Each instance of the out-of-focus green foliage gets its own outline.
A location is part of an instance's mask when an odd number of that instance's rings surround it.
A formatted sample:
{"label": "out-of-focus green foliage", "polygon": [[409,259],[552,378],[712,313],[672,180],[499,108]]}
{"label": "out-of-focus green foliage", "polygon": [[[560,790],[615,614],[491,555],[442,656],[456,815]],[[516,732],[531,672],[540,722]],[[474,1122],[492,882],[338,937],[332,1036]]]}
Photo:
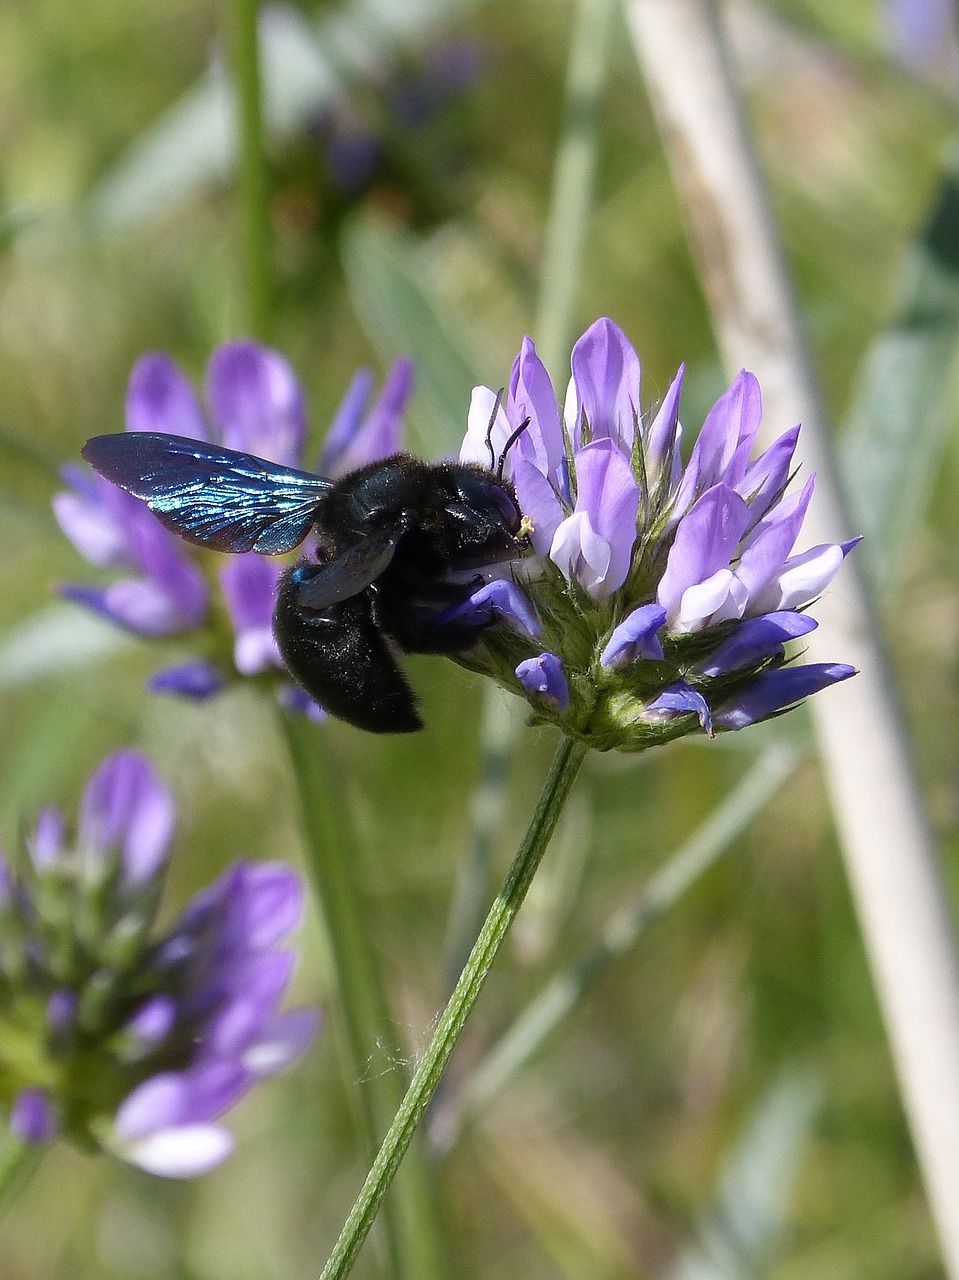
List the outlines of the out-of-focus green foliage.
{"label": "out-of-focus green foliage", "polygon": [[[177,199],[145,196],[123,229],[91,219],[137,156],[152,181],[149,139],[215,82],[221,6],[196,0],[35,0],[0,7],[0,807],[0,835],[8,846],[41,803],[72,803],[93,763],[120,743],[150,750],[177,792],[183,814],[169,910],[237,855],[301,857],[289,773],[272,714],[247,688],[197,708],[146,696],[142,683],[156,664],[147,645],[116,636],[50,598],[57,583],[91,576],[49,515],[59,462],[75,458],[88,435],[120,428],[126,375],[142,350],[167,348],[196,376],[215,342],[238,333],[237,227],[228,163],[205,167],[183,150]],[[781,1280],[929,1280],[939,1268],[871,985],[815,765],[807,762],[737,845],[591,991],[562,1028],[466,1131],[441,1168],[457,1277],[601,1280],[670,1276],[714,1203],[724,1161],[784,1063],[801,1057],[822,1081],[822,1101],[765,1274]],[[308,388],[314,452],[354,369],[411,348],[423,363],[411,424],[415,446],[433,457],[456,448],[474,376],[499,387],[533,315],[554,148],[560,126],[570,12],[562,3],[443,6],[395,0],[361,10],[405,27],[358,46],[346,39],[358,8],[295,6],[341,86],[335,107],[379,138],[376,166],[352,192],[336,185],[323,155],[332,120],[324,93],[276,132],[270,151],[279,299],[275,338]],[[834,420],[853,414],[858,448],[877,424],[863,419],[878,361],[901,400],[882,480],[908,471],[912,504],[889,510],[901,486],[874,485],[865,496],[899,566],[888,592],[890,639],[953,887],[959,822],[959,507],[951,328],[937,327],[923,378],[911,353],[899,377],[875,341],[904,347],[899,281],[937,199],[944,146],[956,129],[956,99],[905,74],[886,54],[880,11],[871,0],[762,0],[730,8],[752,112]],[[316,1275],[363,1174],[351,1080],[343,1080],[335,1037],[328,1033],[296,1073],[261,1090],[238,1115],[239,1151],[223,1169],[191,1187],[165,1185],[64,1149],[51,1154],[0,1233],[1,1280],[270,1279]],[[415,1056],[445,995],[440,957],[479,759],[480,687],[452,664],[424,657],[409,664],[430,728],[409,740],[383,741],[331,724],[330,751],[360,838],[355,853],[396,1020]],[[684,420],[695,428],[722,381],[672,187],[626,38],[614,40],[578,321],[612,314],[642,353],[647,397],[660,396],[681,359],[689,364]],[[653,759],[592,759],[581,782],[589,801],[580,889],[557,928],[537,918],[495,972],[449,1076],[452,1091],[548,976],[582,956],[628,892],[704,820],[742,774],[746,741],[678,745]],[[435,67],[436,50],[460,39],[478,43],[480,74],[416,128],[396,114],[397,95]],[[553,743],[520,732],[501,824],[498,866],[508,858],[539,788]],[[323,941],[312,917],[304,926],[299,995],[323,1002],[330,987]],[[369,1073],[396,1069],[386,1051]],[[355,1274],[376,1274],[370,1251]]]}

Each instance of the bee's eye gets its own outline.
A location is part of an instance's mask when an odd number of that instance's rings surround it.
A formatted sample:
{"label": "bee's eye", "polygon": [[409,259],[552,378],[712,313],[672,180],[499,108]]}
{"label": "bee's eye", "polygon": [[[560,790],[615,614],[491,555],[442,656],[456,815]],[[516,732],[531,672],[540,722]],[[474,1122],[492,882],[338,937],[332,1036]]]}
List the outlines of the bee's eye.
{"label": "bee's eye", "polygon": [[498,486],[490,485],[489,494],[492,502],[503,517],[507,525],[511,529],[518,527],[520,517],[515,500],[506,490]]}

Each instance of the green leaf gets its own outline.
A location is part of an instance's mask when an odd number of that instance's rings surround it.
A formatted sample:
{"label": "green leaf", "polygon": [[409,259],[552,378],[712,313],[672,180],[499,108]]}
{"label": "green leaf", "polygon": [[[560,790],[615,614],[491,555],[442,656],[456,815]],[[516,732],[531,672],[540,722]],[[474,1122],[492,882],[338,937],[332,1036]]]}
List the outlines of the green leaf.
{"label": "green leaf", "polygon": [[949,149],[931,217],[909,255],[898,290],[894,321],[879,335],[863,362],[851,406],[841,456],[854,525],[865,537],[863,551],[871,578],[881,597],[895,586],[905,552],[922,518],[947,439],[950,425],[947,396],[951,367],[959,339],[959,142],[957,138]]}
{"label": "green leaf", "polygon": [[459,322],[438,302],[436,290],[431,287],[432,265],[425,251],[408,235],[371,221],[357,222],[345,236],[343,248],[345,271],[356,311],[373,340],[390,358],[403,351],[416,360],[417,385],[429,423],[428,440],[414,440],[414,447],[427,454],[457,454],[466,428],[466,411],[473,387],[483,381],[478,371],[479,361]]}
{"label": "green leaf", "polygon": [[107,661],[134,648],[135,640],[116,626],[72,605],[57,603],[35,614],[0,636],[0,687],[15,688],[83,669],[93,664]]}

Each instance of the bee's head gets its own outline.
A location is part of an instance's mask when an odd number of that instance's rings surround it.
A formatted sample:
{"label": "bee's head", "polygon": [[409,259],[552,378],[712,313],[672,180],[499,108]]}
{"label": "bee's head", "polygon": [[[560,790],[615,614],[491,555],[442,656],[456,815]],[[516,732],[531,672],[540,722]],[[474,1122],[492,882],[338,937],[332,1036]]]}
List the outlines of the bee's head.
{"label": "bee's head", "polygon": [[457,469],[452,493],[445,507],[447,535],[451,557],[459,568],[469,569],[519,556],[527,549],[527,538],[522,528],[523,520],[511,483],[484,468],[463,466]]}

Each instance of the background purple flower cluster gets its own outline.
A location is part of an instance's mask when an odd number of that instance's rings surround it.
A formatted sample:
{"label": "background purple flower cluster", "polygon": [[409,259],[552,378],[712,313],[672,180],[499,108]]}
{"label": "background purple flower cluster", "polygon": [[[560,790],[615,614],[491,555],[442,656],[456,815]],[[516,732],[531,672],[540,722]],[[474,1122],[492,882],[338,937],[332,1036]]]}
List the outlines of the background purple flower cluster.
{"label": "background purple flower cluster", "polygon": [[294,955],[282,945],[301,917],[302,891],[296,875],[280,864],[238,862],[190,902],[163,938],[150,939],[176,820],[173,798],[142,755],[122,750],[105,760],[90,779],[83,797],[75,840],[70,842],[62,813],[51,808],[41,812],[18,875],[0,854],[0,1098],[9,1107],[12,1129],[24,1141],[37,1144],[62,1135],[108,1148],[150,1172],[167,1177],[188,1177],[205,1172],[230,1154],[234,1139],[217,1121],[258,1081],[292,1064],[316,1034],[316,1014],[304,1008],[278,1012],[294,968]]}

